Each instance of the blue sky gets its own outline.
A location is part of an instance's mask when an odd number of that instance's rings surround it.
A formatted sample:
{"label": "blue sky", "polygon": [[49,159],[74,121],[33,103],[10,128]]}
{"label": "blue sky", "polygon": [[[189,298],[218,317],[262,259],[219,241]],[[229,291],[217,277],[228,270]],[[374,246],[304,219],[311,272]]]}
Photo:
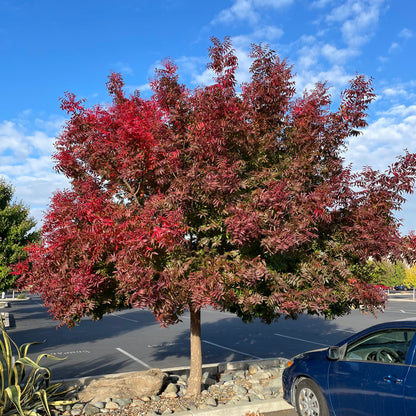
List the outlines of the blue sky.
{"label": "blue sky", "polygon": [[[178,65],[182,81],[190,87],[209,84],[212,76],[206,69],[211,36],[230,36],[240,61],[239,81],[248,81],[250,43],[266,43],[293,64],[298,94],[318,81],[328,81],[335,99],[357,71],[374,78],[374,85],[378,98],[369,111],[369,126],[361,137],[351,139],[345,159],[358,169],[365,165],[384,170],[405,149],[416,153],[416,2],[412,0],[213,0],[206,2],[191,0],[0,0],[0,175],[15,186],[15,197],[31,207],[32,215],[40,222],[53,191],[66,186],[65,178],[54,173],[51,157],[54,139],[65,121],[65,116],[59,107],[59,99],[67,90],[87,100],[88,105],[108,102],[105,86],[110,71],[120,72],[124,78],[128,93],[138,88],[144,96],[149,93],[148,82],[160,61],[170,56]],[[403,233],[416,229],[416,197],[412,196],[398,215],[403,221]]]}

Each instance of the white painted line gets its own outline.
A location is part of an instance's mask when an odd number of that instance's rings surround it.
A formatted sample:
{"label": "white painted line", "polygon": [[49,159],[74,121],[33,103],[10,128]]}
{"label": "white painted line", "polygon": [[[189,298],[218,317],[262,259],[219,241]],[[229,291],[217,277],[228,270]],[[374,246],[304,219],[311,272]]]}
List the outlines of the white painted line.
{"label": "white painted line", "polygon": [[388,314],[392,313],[397,314],[403,314],[416,315],[416,312],[414,311],[408,311],[400,309],[398,310],[390,309],[386,311],[385,310],[385,315]]}
{"label": "white painted line", "polygon": [[168,347],[176,345],[175,343],[160,343],[162,344],[157,344],[152,345],[150,344],[146,346],[149,348],[153,348]]}
{"label": "white painted line", "polygon": [[56,352],[49,353],[52,355],[57,356],[65,355],[78,354],[90,354],[90,351],[86,350],[74,350],[74,351]]}
{"label": "white painted line", "polygon": [[139,363],[145,367],[149,369],[151,369],[151,367],[141,360],[127,352],[120,348],[116,348],[118,351],[127,356],[133,360]]}
{"label": "white painted line", "polygon": [[243,355],[251,357],[257,359],[263,359],[260,357],[258,357],[254,355],[245,353],[240,351],[216,344],[208,341],[203,340],[201,341],[207,344],[212,345],[216,347],[230,351]]}
{"label": "white painted line", "polygon": [[324,344],[310,341],[304,339],[288,336],[274,333],[276,334],[273,335],[286,338],[295,340],[300,341],[307,343],[309,343],[322,346],[328,346],[328,344]]}
{"label": "white painted line", "polygon": [[140,321],[128,318],[123,317],[123,316],[113,314],[109,316],[120,318],[118,319],[121,319],[132,322],[136,322],[136,323],[140,322]]}

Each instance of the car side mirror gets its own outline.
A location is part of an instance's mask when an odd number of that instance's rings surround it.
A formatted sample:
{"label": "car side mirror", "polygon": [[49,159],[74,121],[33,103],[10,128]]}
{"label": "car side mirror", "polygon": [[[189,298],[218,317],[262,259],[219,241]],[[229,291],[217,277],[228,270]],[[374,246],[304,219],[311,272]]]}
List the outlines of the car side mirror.
{"label": "car side mirror", "polygon": [[340,359],[341,356],[340,349],[338,346],[332,346],[328,348],[327,358],[332,361],[336,361]]}

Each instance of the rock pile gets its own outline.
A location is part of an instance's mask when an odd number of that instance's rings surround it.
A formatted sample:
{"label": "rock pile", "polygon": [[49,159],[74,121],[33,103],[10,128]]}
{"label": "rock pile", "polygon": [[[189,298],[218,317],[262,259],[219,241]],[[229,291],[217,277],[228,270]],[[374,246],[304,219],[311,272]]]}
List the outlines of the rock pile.
{"label": "rock pile", "polygon": [[[88,416],[92,415],[121,416],[133,415],[138,416],[150,416],[165,415],[187,411],[195,411],[199,409],[213,409],[222,406],[230,406],[281,397],[282,393],[281,375],[284,368],[284,361],[275,360],[256,363],[246,364],[244,368],[219,368],[217,372],[208,371],[203,374],[203,389],[200,395],[191,399],[185,397],[188,377],[184,374],[166,373],[163,386],[159,394],[145,395],[139,395],[135,397],[102,397],[97,398],[91,397],[88,402],[82,401],[81,397],[87,397],[80,392],[78,397],[81,401],[72,405],[60,406],[54,409],[55,415],[70,416]],[[118,383],[115,377],[114,382]]]}

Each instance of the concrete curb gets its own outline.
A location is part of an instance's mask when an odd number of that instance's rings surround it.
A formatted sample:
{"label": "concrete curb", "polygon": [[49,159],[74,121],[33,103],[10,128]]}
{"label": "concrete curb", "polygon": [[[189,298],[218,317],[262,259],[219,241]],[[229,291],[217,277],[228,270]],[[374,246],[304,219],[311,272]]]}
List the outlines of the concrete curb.
{"label": "concrete curb", "polygon": [[193,411],[189,411],[174,413],[175,416],[203,416],[207,415],[212,416],[243,416],[247,413],[258,412],[263,414],[283,410],[289,410],[294,408],[281,398],[276,399],[260,400],[252,402],[230,406],[224,405],[220,407],[207,409],[200,409]]}

